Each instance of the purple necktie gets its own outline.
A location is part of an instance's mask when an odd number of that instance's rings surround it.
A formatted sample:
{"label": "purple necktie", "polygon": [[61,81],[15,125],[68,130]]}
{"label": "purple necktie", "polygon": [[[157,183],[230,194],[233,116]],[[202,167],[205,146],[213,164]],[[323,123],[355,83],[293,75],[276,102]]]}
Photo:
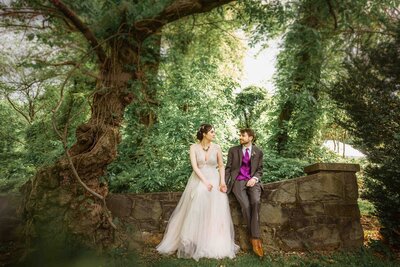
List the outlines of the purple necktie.
{"label": "purple necktie", "polygon": [[246,148],[244,158],[246,163],[247,162],[248,162],[250,158],[249,153],[249,148]]}

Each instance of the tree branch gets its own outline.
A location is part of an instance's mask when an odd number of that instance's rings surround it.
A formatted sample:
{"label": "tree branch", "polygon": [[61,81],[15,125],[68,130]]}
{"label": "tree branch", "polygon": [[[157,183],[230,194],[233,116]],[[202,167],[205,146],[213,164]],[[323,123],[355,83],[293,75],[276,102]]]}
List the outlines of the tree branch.
{"label": "tree branch", "polygon": [[337,18],[331,2],[330,0],[327,0],[328,8],[329,6],[329,11],[332,16],[334,20],[334,29],[336,30],[338,26]]}
{"label": "tree branch", "polygon": [[37,59],[36,61],[46,65],[49,66],[55,67],[64,66],[74,66],[82,70],[83,73],[89,76],[98,80],[102,79],[101,78],[100,76],[92,72],[81,68],[81,63],[80,63],[73,61],[67,61],[63,62],[53,63],[48,62]]}
{"label": "tree branch", "polygon": [[88,41],[98,57],[99,61],[102,63],[104,63],[106,59],[106,55],[104,51],[100,45],[97,39],[94,34],[87,25],[85,25],[75,13],[65,5],[62,1],[58,0],[51,0],[51,1],[55,7],[59,9],[64,15],[67,19],[69,19],[72,23],[84,36]]}
{"label": "tree branch", "polygon": [[19,28],[26,29],[37,29],[42,30],[47,29],[51,29],[51,27],[49,26],[32,26],[24,24],[0,24],[0,27],[5,28],[10,28],[21,29]]}
{"label": "tree branch", "polygon": [[188,16],[194,14],[207,12],[215,8],[234,1],[236,0],[175,0],[171,5],[167,6],[164,10],[154,17],[135,22],[134,26],[140,35],[141,36],[146,37],[158,31],[160,28],[169,23],[180,19],[180,18]]}
{"label": "tree branch", "polygon": [[27,121],[30,125],[31,123],[31,121],[29,117],[21,110],[12,102],[8,95],[6,95],[6,98],[7,100],[13,108],[13,109],[23,116]]}

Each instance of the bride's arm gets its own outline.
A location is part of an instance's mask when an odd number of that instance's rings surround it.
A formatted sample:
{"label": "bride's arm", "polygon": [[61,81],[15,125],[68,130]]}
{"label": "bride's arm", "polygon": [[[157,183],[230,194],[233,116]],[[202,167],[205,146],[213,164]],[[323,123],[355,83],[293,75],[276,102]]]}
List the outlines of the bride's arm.
{"label": "bride's arm", "polygon": [[211,190],[212,186],[206,179],[201,172],[197,165],[197,163],[196,158],[194,145],[193,144],[190,148],[190,159],[193,171],[195,172],[201,181],[205,184],[209,191]]}
{"label": "bride's arm", "polygon": [[217,159],[219,171],[220,181],[220,189],[222,192],[226,192],[227,190],[225,180],[225,168],[223,162],[222,152],[220,146],[218,146],[217,155]]}

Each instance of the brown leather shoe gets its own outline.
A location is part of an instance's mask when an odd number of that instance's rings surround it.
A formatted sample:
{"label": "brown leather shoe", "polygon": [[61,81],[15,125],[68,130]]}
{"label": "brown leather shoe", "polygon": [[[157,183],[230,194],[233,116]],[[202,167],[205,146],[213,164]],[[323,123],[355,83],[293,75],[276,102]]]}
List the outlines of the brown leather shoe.
{"label": "brown leather shoe", "polygon": [[264,254],[262,246],[262,242],[261,239],[251,239],[251,243],[253,248],[254,253],[261,258],[263,258]]}

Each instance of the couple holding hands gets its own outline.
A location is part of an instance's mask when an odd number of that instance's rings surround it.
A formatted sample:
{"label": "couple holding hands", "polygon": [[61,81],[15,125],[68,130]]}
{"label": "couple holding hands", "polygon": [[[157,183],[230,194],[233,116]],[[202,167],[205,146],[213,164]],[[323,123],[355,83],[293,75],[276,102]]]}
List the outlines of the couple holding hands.
{"label": "couple holding hands", "polygon": [[190,146],[190,159],[193,170],[185,189],[177,205],[170,218],[162,241],[157,247],[158,253],[169,254],[176,252],[179,258],[192,258],[196,260],[200,258],[214,258],[219,259],[227,257],[234,258],[239,248],[234,241],[234,231],[227,194],[232,191],[240,204],[244,222],[247,225],[253,250],[260,257],[264,256],[260,236],[259,218],[260,200],[262,189],[260,181],[263,173],[263,152],[252,143],[255,137],[254,130],[247,128],[240,130],[240,145],[229,149],[227,163],[224,167],[221,149],[219,145],[212,143],[215,137],[215,130],[211,124],[202,124],[197,134],[197,138],[200,142]]}

